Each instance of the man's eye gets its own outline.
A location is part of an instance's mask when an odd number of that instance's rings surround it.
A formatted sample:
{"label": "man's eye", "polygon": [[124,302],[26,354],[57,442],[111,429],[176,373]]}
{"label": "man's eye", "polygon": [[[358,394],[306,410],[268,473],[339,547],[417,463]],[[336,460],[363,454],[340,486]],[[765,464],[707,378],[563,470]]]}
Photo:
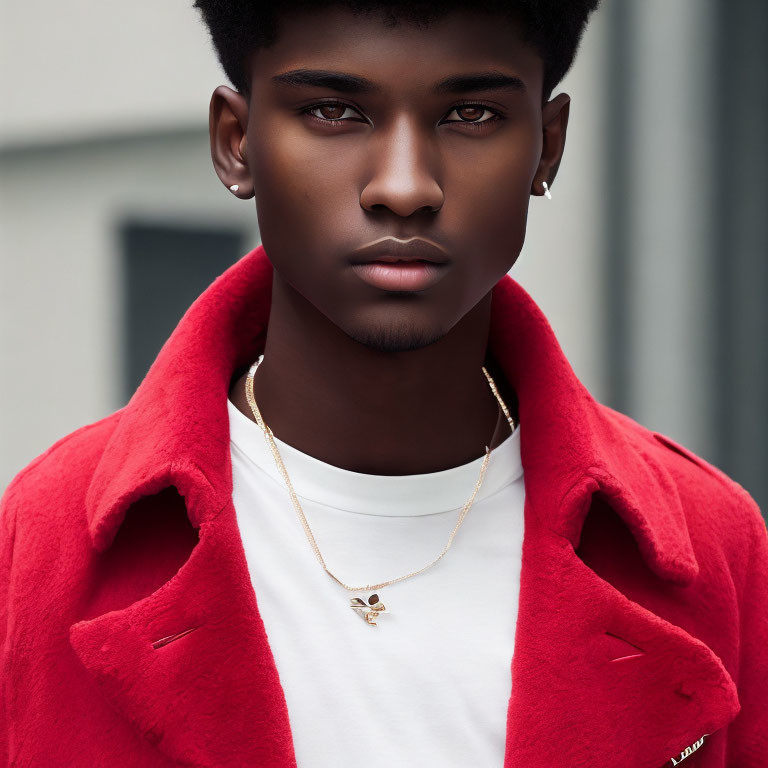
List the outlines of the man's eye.
{"label": "man's eye", "polygon": [[[316,119],[326,123],[338,125],[344,122],[353,121],[366,122],[356,109],[345,104],[328,102],[329,103],[318,104],[307,108],[303,111]],[[454,107],[448,115],[448,118],[455,113],[459,119],[449,120],[442,121],[450,123],[483,124],[500,119],[500,115],[494,110],[479,104],[466,104]],[[486,117],[481,120],[486,112]],[[356,114],[359,119],[354,118]]]}
{"label": "man's eye", "polygon": [[[359,115],[359,112],[346,104],[338,103],[324,103],[307,108],[305,112],[320,120],[332,123],[346,121],[351,115],[346,115],[347,111]],[[314,113],[319,112],[319,114]]]}
{"label": "man's eye", "polygon": [[[459,105],[452,110],[449,116],[455,113],[459,116],[459,120],[447,120],[444,122],[485,123],[496,119],[499,117],[498,113],[491,109],[479,104],[468,104],[466,105]],[[486,111],[491,116],[485,119],[480,119]]]}

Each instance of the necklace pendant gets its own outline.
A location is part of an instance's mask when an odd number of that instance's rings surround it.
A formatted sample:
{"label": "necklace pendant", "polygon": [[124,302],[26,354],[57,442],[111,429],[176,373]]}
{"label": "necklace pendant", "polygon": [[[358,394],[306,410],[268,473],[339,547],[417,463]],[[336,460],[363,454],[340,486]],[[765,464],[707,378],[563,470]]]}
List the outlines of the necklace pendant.
{"label": "necklace pendant", "polygon": [[357,613],[366,620],[369,625],[377,626],[375,619],[386,610],[384,604],[380,602],[378,594],[373,594],[368,598],[367,602],[358,597],[350,599],[350,607]]}

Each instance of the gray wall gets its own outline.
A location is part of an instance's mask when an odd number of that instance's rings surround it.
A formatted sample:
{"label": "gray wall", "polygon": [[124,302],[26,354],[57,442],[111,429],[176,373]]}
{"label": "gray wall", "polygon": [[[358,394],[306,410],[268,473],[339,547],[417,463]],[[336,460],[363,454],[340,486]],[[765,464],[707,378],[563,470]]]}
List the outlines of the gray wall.
{"label": "gray wall", "polygon": [[727,472],[754,496],[765,513],[768,509],[768,336],[766,208],[767,204],[765,135],[768,58],[764,42],[768,34],[768,5],[759,0],[613,1],[606,7],[612,66],[608,71],[607,174],[606,270],[611,287],[608,332],[608,402],[646,425],[672,436]]}

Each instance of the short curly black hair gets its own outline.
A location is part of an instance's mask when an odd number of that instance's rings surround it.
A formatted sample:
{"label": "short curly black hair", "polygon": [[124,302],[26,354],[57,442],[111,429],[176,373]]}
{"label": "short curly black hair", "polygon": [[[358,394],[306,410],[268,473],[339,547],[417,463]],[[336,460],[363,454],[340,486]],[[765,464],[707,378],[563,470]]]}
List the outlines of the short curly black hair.
{"label": "short curly black hair", "polygon": [[277,23],[280,15],[294,11],[316,9],[324,6],[339,5],[356,13],[383,12],[385,23],[391,26],[402,20],[419,25],[426,25],[453,10],[467,8],[505,13],[520,26],[524,39],[535,47],[544,63],[543,98],[547,99],[571,67],[590,14],[597,8],[600,0],[487,0],[453,0],[434,2],[427,0],[402,0],[391,2],[372,0],[284,0],[280,2],[261,2],[257,0],[194,0],[193,7],[198,8],[208,29],[219,61],[234,87],[241,93],[249,94],[250,84],[246,64],[249,54],[254,50],[272,45],[277,40]]}

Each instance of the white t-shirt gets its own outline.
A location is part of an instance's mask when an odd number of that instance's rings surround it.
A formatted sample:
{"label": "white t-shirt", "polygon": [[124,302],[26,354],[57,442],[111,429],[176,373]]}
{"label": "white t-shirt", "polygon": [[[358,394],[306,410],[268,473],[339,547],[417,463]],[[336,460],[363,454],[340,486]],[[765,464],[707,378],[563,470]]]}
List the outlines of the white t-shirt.
{"label": "white t-shirt", "polygon": [[[519,427],[492,452],[483,483],[448,552],[432,568],[399,583],[376,590],[386,609],[372,626],[349,606],[352,596],[366,598],[372,593],[348,591],[324,572],[311,547],[262,430],[228,401],[233,475],[233,501],[256,598],[285,695],[298,768],[379,768],[503,766],[522,550],[524,489]],[[380,583],[422,568],[441,553],[476,483],[483,456],[467,464],[434,473],[403,476],[380,476],[353,472],[322,462],[277,439],[276,444],[326,564],[340,580],[352,586]]]}

